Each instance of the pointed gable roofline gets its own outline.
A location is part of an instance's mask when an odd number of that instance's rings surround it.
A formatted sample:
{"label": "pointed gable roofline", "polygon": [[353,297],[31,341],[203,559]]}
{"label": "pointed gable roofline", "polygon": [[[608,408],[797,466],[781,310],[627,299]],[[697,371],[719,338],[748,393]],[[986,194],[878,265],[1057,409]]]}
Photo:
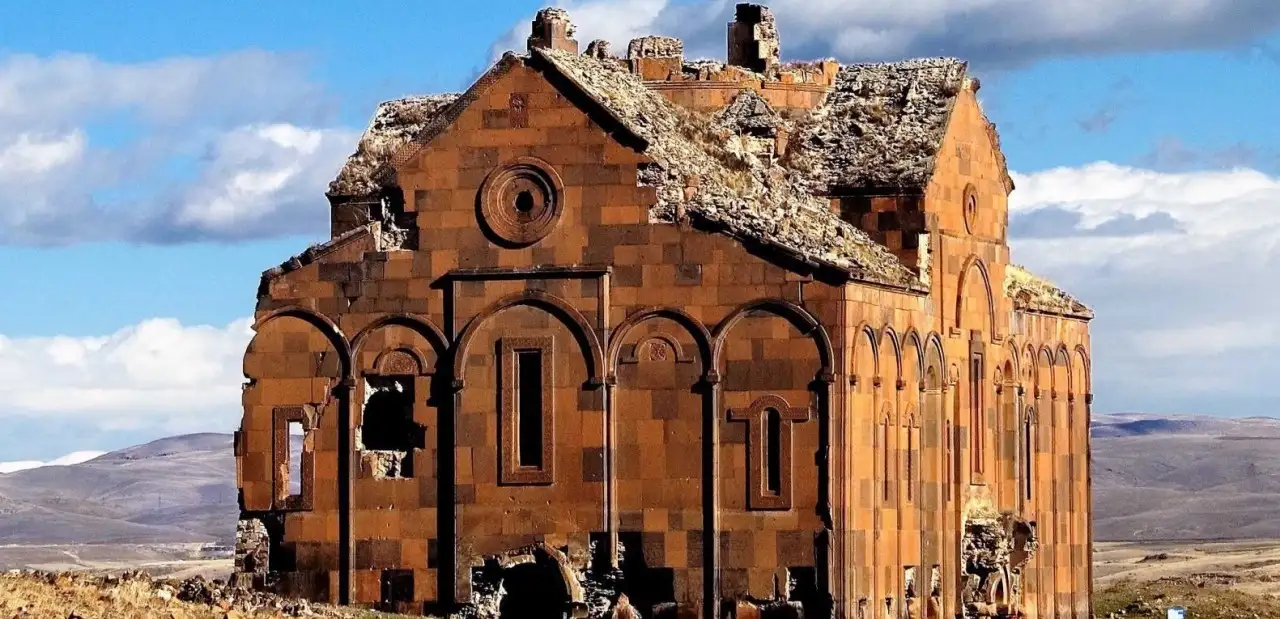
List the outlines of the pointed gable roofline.
{"label": "pointed gable roofline", "polygon": [[649,179],[658,189],[659,202],[650,213],[658,220],[672,222],[687,218],[711,230],[726,234],[750,245],[765,245],[813,268],[825,268],[865,282],[903,289],[923,291],[928,287],[890,251],[870,238],[865,232],[833,215],[826,201],[813,195],[804,187],[772,173],[785,170],[750,164],[737,158],[713,132],[710,120],[675,105],[645,85],[641,78],[624,69],[595,58],[536,48],[530,52],[597,104],[637,139],[635,146],[660,167]]}
{"label": "pointed gable roofline", "polygon": [[[470,105],[484,96],[492,85],[528,59],[546,57],[541,48],[535,48],[531,57],[523,57],[509,51],[461,94],[436,96],[449,98],[442,105],[421,111],[427,118],[421,129],[408,139],[390,149],[390,154],[381,158],[371,157],[362,148],[352,155],[330,186],[328,196],[362,196],[373,195],[396,184],[396,170],[412,161],[433,141],[453,124]],[[555,72],[555,76],[567,80],[582,100],[575,103],[593,108],[586,111],[604,115],[602,126],[612,126],[621,133],[614,136],[621,142],[642,151],[648,148],[648,141],[621,117],[592,97],[584,87],[571,77],[557,70],[553,63],[543,63]],[[418,99],[411,98],[384,103],[361,142],[382,139],[393,142],[394,137],[378,135],[377,119],[386,106]]]}

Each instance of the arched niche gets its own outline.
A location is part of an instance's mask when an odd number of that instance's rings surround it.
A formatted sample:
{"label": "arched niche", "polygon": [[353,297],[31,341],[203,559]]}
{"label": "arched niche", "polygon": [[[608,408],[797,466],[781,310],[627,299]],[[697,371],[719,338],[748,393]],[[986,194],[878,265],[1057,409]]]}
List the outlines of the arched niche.
{"label": "arched niche", "polygon": [[[716,422],[706,378],[710,345],[708,332],[699,322],[676,309],[655,309],[635,314],[615,328],[610,343],[611,374],[615,385],[612,392],[612,469],[616,487],[615,508],[629,603],[648,617],[657,607],[698,614],[702,595],[704,574],[690,565],[688,557],[705,554],[706,500],[712,476],[704,465],[712,448],[708,424]],[[662,535],[653,536],[654,514],[663,514]],[[678,555],[664,551],[669,546],[688,549]]]}
{"label": "arched niche", "polygon": [[[720,379],[721,410],[717,412],[720,442],[716,449],[720,465],[717,492],[723,527],[718,533],[736,545],[754,547],[765,542],[757,536],[795,536],[792,543],[778,544],[779,551],[767,567],[788,568],[794,574],[811,574],[818,580],[820,546],[812,532],[826,529],[830,511],[828,472],[824,469],[829,441],[829,395],[833,354],[827,332],[809,312],[789,302],[769,299],[742,305],[723,319],[714,330],[715,370]],[[782,413],[780,432],[786,433],[791,452],[784,455],[782,475],[789,478],[790,497],[761,497],[759,480],[768,478],[766,454],[749,437],[766,435],[769,410]],[[776,595],[771,583],[728,578],[741,566],[724,564],[717,576],[722,597],[769,599]],[[794,585],[804,591],[818,590],[816,581]],[[780,532],[778,522],[789,523]]]}
{"label": "arched niche", "polygon": [[348,373],[350,356],[345,338],[333,323],[325,317],[301,308],[289,308],[260,317],[254,326],[255,334],[247,347],[243,361],[243,371],[247,381],[243,394],[244,414],[237,438],[239,475],[245,511],[335,509],[327,499],[316,505],[314,492],[317,438],[330,434],[335,441],[342,404],[334,398],[334,390]]}
{"label": "arched niche", "polygon": [[990,275],[986,264],[976,256],[971,256],[966,262],[960,273],[956,290],[955,314],[954,327],[959,330],[962,337],[968,337],[966,330],[976,330],[985,333],[984,340],[989,341],[996,333],[996,304]]}
{"label": "arched niche", "polygon": [[408,479],[431,474],[436,457],[440,428],[438,410],[444,395],[444,386],[437,378],[446,347],[440,331],[434,325],[413,317],[401,316],[380,319],[370,324],[352,339],[356,373],[354,400],[355,445],[358,452],[358,477],[377,479]]}
{"label": "arched niche", "polygon": [[[604,353],[594,332],[580,312],[562,299],[537,291],[504,297],[472,318],[460,334],[451,362],[454,394],[453,423],[458,551],[458,566],[507,550],[512,539],[553,535],[574,537],[608,529],[604,520],[605,482],[602,472],[606,433],[602,379]],[[465,581],[469,573],[456,574]]]}

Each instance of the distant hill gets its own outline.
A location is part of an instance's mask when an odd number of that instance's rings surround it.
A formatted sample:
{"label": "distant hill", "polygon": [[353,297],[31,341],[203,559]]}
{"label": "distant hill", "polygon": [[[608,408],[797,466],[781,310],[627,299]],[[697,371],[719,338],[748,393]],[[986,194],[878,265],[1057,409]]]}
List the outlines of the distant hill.
{"label": "distant hill", "polygon": [[1196,416],[1096,415],[1092,423],[1095,537],[1100,540],[1164,540],[1280,538],[1280,419],[1254,417],[1239,419]]}
{"label": "distant hill", "polygon": [[79,464],[64,466],[47,466],[0,475],[0,540],[8,544],[55,543],[152,543],[232,541],[238,516],[232,436],[228,434],[197,434],[164,439],[110,453]]}
{"label": "distant hill", "polygon": [[[1100,540],[1163,540],[1280,538],[1280,419],[1127,414],[1093,416],[1095,537]],[[109,453],[80,464],[42,467],[0,475],[0,544],[232,542],[238,516],[232,437],[228,434],[196,434],[168,438]]]}

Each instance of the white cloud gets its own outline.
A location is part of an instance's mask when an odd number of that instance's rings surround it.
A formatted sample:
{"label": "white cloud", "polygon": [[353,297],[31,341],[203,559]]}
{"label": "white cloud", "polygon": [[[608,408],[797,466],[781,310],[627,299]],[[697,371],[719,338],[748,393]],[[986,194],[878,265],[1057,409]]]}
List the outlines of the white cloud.
{"label": "white cloud", "polygon": [[7,462],[0,462],[0,474],[4,474],[50,466],[68,466],[87,462],[106,453],[101,451],[77,451],[47,462],[35,460],[30,460]]}
{"label": "white cloud", "polygon": [[174,319],[151,319],[104,336],[84,337],[65,336],[10,338],[0,335],[0,417],[38,417],[54,423],[86,424],[104,430],[156,427],[176,431],[232,428],[239,413],[242,382],[241,360],[252,335],[251,320],[246,318],[222,327],[183,325]]}
{"label": "white cloud", "polygon": [[[1218,412],[1274,413],[1275,398],[1269,387],[1280,368],[1280,315],[1273,310],[1280,296],[1272,282],[1280,281],[1280,179],[1252,169],[1167,173],[1097,162],[1086,166],[1014,175],[1018,188],[1011,196],[1011,227],[1065,212],[1078,218],[1074,223],[1055,215],[1056,233],[1012,240],[1014,259],[1051,278],[1095,307],[1098,316],[1092,325],[1095,389],[1105,410],[1142,408]],[[1177,225],[1153,227],[1129,226],[1127,234],[1095,235],[1088,232],[1118,221],[1138,222],[1157,218]]]}
{"label": "white cloud", "polygon": [[286,124],[242,127],[220,137],[199,180],[185,191],[171,217],[174,226],[218,236],[251,236],[253,229],[263,236],[287,231],[294,232],[313,228],[316,221],[324,221],[324,191],[359,138],[359,132],[339,129],[308,129]]}
{"label": "white cloud", "polygon": [[196,239],[232,240],[295,233],[321,233],[327,228],[324,188],[355,144],[359,132],[325,123],[333,111],[322,87],[308,80],[305,66],[296,58],[259,50],[199,58],[172,58],[137,64],[109,63],[86,55],[0,55],[0,243],[44,245],[106,240],[165,243]]}
{"label": "white cloud", "polygon": [[[1280,25],[1280,4],[1267,0],[1051,0],[901,0],[893,3],[879,0],[774,0],[767,2],[778,16],[784,55],[804,57],[835,56],[845,60],[879,59],[912,56],[956,55],[982,62],[1016,64],[1048,56],[1212,47],[1244,43]],[[669,0],[564,0],[554,3],[567,9],[578,28],[580,42],[602,37],[621,47],[632,37],[643,34],[662,34],[682,37],[693,56],[724,57],[726,28],[736,2],[725,0],[694,0],[686,3]],[[527,18],[495,45],[495,51],[522,47],[529,30]]]}
{"label": "white cloud", "polygon": [[223,124],[237,124],[286,111],[292,107],[315,108],[306,104],[324,94],[320,87],[307,79],[302,58],[272,52],[252,50],[207,57],[174,57],[139,63],[112,63],[84,54],[61,54],[45,57],[23,54],[0,56],[0,126],[55,127],[126,113],[136,114],[145,122],[171,124],[198,119],[215,119]]}
{"label": "white cloud", "polygon": [[76,130],[64,134],[53,136],[35,135],[28,133],[19,134],[9,143],[0,145],[0,179],[19,180],[30,180],[31,175],[41,175],[59,167],[70,164],[82,157],[86,146],[86,137],[82,131]]}

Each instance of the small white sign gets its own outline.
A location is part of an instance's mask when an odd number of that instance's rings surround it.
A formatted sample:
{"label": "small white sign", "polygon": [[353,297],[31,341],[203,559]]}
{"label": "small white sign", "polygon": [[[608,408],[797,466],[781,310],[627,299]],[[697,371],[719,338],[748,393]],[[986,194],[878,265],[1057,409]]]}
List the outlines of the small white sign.
{"label": "small white sign", "polygon": [[1177,606],[1167,608],[1167,619],[1185,619],[1186,615],[1186,611],[1185,607]]}

